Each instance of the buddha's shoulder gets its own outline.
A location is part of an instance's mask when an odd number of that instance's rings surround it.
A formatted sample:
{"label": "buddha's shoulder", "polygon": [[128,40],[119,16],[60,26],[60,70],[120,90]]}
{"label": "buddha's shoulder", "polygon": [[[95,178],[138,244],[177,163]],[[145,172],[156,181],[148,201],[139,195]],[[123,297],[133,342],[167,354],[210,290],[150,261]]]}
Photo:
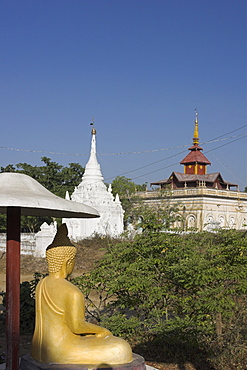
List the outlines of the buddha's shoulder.
{"label": "buddha's shoulder", "polygon": [[48,287],[54,287],[58,289],[66,289],[66,291],[71,291],[80,292],[80,291],[77,287],[67,280],[62,278],[53,278],[48,276],[44,279],[45,281],[45,285]]}
{"label": "buddha's shoulder", "polygon": [[72,301],[72,300],[75,301],[81,300],[83,296],[82,292],[74,285],[70,282],[64,279],[61,279],[61,281],[58,285],[60,286],[57,286],[57,291],[59,291],[62,296],[63,294],[65,299],[67,299],[69,296],[69,300]]}

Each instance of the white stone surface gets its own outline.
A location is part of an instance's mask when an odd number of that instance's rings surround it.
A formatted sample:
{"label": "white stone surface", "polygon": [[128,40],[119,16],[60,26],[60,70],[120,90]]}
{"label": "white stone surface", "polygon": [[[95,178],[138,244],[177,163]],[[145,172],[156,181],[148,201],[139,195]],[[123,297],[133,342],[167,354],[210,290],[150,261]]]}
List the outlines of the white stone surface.
{"label": "white stone surface", "polygon": [[[64,218],[63,221],[67,224],[69,237],[74,240],[78,240],[96,235],[104,236],[117,237],[123,232],[123,219],[124,211],[121,205],[118,194],[114,200],[110,184],[107,190],[97,158],[96,153],[96,130],[93,128],[92,133],[91,150],[89,159],[86,165],[84,175],[83,173],[82,182],[75,189],[71,197],[71,200],[95,208],[100,214],[100,218],[87,220],[85,219],[70,219]],[[68,199],[68,193],[65,198]]]}
{"label": "white stone surface", "polygon": [[38,231],[35,236],[35,244],[36,246],[34,254],[35,257],[45,257],[46,255],[46,249],[52,242],[55,236],[57,229],[57,224],[56,222],[52,223],[49,225],[45,222],[41,225],[39,233]]}
{"label": "white stone surface", "polygon": [[[21,233],[21,255],[34,255],[37,257],[43,257],[43,255],[36,255],[36,238],[35,240],[36,234],[34,233]],[[0,252],[6,252],[6,233],[0,233]]]}

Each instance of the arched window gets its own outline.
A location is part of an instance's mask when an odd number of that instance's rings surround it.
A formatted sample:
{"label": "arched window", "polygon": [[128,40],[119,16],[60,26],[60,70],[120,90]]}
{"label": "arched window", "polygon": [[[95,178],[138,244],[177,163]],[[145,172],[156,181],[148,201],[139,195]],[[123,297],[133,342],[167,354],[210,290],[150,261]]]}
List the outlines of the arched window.
{"label": "arched window", "polygon": [[219,221],[220,225],[219,225],[221,228],[225,227],[225,218],[222,214],[219,218]]}
{"label": "arched window", "polygon": [[196,219],[195,215],[192,214],[188,216],[187,219],[187,227],[188,229],[195,228],[196,226]]}
{"label": "arched window", "polygon": [[231,228],[235,228],[236,227],[235,218],[234,216],[230,216],[229,223],[229,227]]}

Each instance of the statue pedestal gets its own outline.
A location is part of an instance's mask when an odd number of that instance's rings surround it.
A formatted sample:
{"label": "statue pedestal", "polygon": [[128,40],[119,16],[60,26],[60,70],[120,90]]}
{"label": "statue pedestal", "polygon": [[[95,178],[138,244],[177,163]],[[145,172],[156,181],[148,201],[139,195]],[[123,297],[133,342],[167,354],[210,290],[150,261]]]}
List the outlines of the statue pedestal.
{"label": "statue pedestal", "polygon": [[100,365],[93,365],[87,364],[89,365],[71,364],[47,364],[43,363],[33,360],[29,354],[27,354],[21,358],[20,369],[23,370],[97,370],[101,370],[99,369],[106,370],[146,370],[146,367],[144,358],[136,354],[133,354],[133,361],[127,364],[113,365],[104,364]]}

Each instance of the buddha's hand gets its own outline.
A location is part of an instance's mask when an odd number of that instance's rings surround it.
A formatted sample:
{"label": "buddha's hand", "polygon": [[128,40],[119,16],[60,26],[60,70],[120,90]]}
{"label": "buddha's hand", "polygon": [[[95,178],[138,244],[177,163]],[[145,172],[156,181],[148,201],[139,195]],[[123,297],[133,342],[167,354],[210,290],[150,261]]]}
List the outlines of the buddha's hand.
{"label": "buddha's hand", "polygon": [[112,334],[109,330],[108,330],[104,328],[102,328],[101,332],[96,334],[97,337],[101,338],[105,338],[113,335]]}

